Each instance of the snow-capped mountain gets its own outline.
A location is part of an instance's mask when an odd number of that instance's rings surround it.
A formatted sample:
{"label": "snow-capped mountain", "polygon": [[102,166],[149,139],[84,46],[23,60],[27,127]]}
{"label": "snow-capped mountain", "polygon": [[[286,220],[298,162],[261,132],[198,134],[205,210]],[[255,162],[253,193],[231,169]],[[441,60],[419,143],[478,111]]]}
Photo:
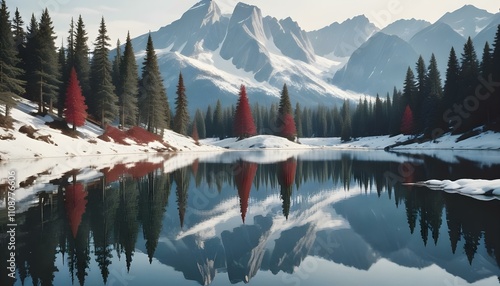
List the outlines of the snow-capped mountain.
{"label": "snow-capped mountain", "polygon": [[[411,38],[409,42],[416,52],[423,57],[424,61],[428,64],[432,54],[434,54],[437,60],[438,67],[442,75],[445,75],[449,54],[452,46],[459,56],[466,41],[466,39],[456,32],[447,24],[438,21],[434,24],[420,31]],[[418,59],[414,59],[411,66],[414,67]]]}
{"label": "snow-capped mountain", "polygon": [[[344,91],[328,82],[336,70],[340,68],[340,62],[327,59],[316,55],[305,31],[290,18],[279,20],[269,16],[264,18],[259,7],[242,3],[238,3],[230,17],[222,15],[215,1],[203,0],[183,14],[181,18],[151,34],[158,57],[159,66],[163,76],[170,102],[174,100],[178,74],[182,72],[188,98],[190,111],[194,112],[197,108],[206,109],[209,104],[214,105],[218,98],[226,106],[236,104],[240,84],[246,85],[250,103],[258,102],[262,104],[277,103],[284,83],[286,83],[293,105],[297,102],[304,106],[315,106],[319,104],[336,104],[346,99],[357,100],[359,94]],[[132,40],[138,63],[142,65],[148,33]]]}
{"label": "snow-capped mountain", "polygon": [[[466,6],[454,12],[445,14],[436,24],[414,19],[396,21],[383,29],[383,34],[373,35],[379,30],[363,15],[339,23],[335,23],[316,31],[306,32],[292,18],[278,19],[270,15],[265,17],[257,6],[242,3],[238,3],[231,14],[223,15],[215,0],[201,0],[175,21],[151,33],[169,99],[173,106],[178,75],[182,71],[191,113],[199,108],[204,110],[219,99],[225,107],[236,104],[240,84],[246,85],[250,102],[266,105],[277,103],[283,84],[287,84],[292,104],[299,103],[304,106],[330,105],[340,103],[345,99],[355,101],[366,94],[372,96],[378,93],[384,94],[395,86],[401,87],[406,68],[414,65],[421,54],[427,63],[433,52],[436,56],[443,79],[449,52],[452,45],[459,53],[466,39],[460,34],[470,34],[473,26],[477,34],[475,43],[479,56],[486,40],[492,44],[499,17],[471,6]],[[132,40],[138,63],[142,66],[148,33]]]}
{"label": "snow-capped mountain", "polygon": [[418,56],[412,47],[407,42],[396,36],[386,34],[379,32],[373,36],[357,50],[353,53],[348,62],[342,69],[337,72],[333,78],[332,83],[346,89],[369,94],[374,94],[378,93],[384,95],[388,92],[392,92],[394,85],[401,89],[407,67],[413,62],[417,60]]}
{"label": "snow-capped mountain", "polygon": [[307,33],[316,53],[321,56],[332,57],[348,57],[369,38],[379,30],[376,26],[369,21],[364,15],[360,15],[340,23],[336,22],[328,26],[318,30],[309,32]]}
{"label": "snow-capped mountain", "polygon": [[432,24],[424,20],[408,19],[402,19],[394,22],[390,24],[380,31],[388,35],[395,35],[408,42],[415,34]]}
{"label": "snow-capped mountain", "polygon": [[491,23],[487,26],[480,32],[474,37],[473,41],[477,55],[478,55],[479,59],[482,57],[484,47],[486,42],[488,42],[491,49],[493,47],[495,36],[498,29],[498,25],[500,25],[500,13],[496,13],[491,19]]}
{"label": "snow-capped mountain", "polygon": [[466,38],[470,36],[472,38],[475,36],[491,22],[492,14],[485,10],[479,9],[472,5],[466,5],[461,8],[452,12],[448,12],[437,21],[443,23],[448,24],[449,26],[463,37]]}

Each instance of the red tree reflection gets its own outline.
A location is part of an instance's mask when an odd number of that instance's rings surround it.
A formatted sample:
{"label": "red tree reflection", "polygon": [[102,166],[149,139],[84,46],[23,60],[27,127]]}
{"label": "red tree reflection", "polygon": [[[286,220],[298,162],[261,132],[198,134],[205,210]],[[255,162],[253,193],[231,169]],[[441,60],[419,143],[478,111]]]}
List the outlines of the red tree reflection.
{"label": "red tree reflection", "polygon": [[243,223],[245,223],[245,219],[248,207],[248,202],[250,193],[254,178],[256,174],[258,166],[256,163],[245,162],[240,160],[237,164],[235,175],[235,181],[238,191],[238,195],[240,199],[240,210]]}
{"label": "red tree reflection", "polygon": [[82,215],[85,213],[87,202],[87,192],[82,184],[76,182],[76,176],[74,176],[72,184],[66,187],[65,196],[65,208],[68,218],[72,233],[74,238],[76,238],[77,232],[82,219]]}

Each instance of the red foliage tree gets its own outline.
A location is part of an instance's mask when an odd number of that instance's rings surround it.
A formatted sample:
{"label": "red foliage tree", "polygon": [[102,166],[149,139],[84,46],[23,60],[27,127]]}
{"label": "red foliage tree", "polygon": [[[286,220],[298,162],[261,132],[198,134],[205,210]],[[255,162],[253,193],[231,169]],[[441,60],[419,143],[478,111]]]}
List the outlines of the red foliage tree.
{"label": "red foliage tree", "polygon": [[282,115],[282,123],[279,136],[289,139],[290,141],[294,141],[297,135],[297,132],[295,122],[293,117],[291,114],[287,113],[287,114]]}
{"label": "red foliage tree", "polygon": [[195,144],[199,145],[199,135],[196,122],[194,122],[193,125],[192,132],[191,136],[192,138],[195,142]]}
{"label": "red foliage tree", "polygon": [[414,133],[414,120],[413,113],[408,104],[405,109],[401,123],[400,130],[402,134],[406,135],[410,135]]}
{"label": "red foliage tree", "polygon": [[234,118],[233,129],[234,136],[238,137],[240,139],[247,138],[256,135],[256,129],[247,96],[245,86],[241,85],[240,89],[239,98],[236,109]]}
{"label": "red foliage tree", "polygon": [[64,114],[67,122],[73,125],[73,130],[76,130],[76,126],[83,126],[87,117],[87,107],[85,103],[85,99],[82,94],[82,90],[79,82],[77,76],[74,66],[71,70],[68,85],[66,92],[66,97]]}

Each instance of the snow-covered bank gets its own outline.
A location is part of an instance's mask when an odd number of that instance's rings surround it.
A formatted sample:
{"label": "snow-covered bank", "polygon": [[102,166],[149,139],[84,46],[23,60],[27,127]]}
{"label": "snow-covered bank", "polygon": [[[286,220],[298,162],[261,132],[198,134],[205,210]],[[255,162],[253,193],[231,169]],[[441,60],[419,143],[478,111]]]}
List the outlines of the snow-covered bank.
{"label": "snow-covered bank", "polygon": [[450,193],[457,193],[468,196],[473,197],[477,199],[483,200],[500,199],[500,179],[493,180],[471,179],[461,179],[456,181],[444,180],[430,180],[408,184],[407,185],[421,186],[426,187],[433,190],[437,190],[444,191]]}
{"label": "snow-covered bank", "polygon": [[[203,144],[198,145],[192,138],[180,135],[167,129],[162,139],[155,141],[141,142],[132,136],[124,138],[121,144],[108,137],[107,141],[101,140],[104,130],[92,123],[88,122],[83,126],[78,128],[76,136],[67,135],[60,129],[54,128],[46,125],[55,122],[51,116],[41,116],[33,115],[37,108],[35,104],[26,100],[21,100],[16,108],[11,109],[11,116],[13,120],[13,129],[0,128],[0,160],[43,158],[83,156],[94,155],[113,155],[122,154],[155,153],[162,151],[215,151],[221,149],[217,147]],[[4,112],[3,108],[0,108],[0,112]]]}

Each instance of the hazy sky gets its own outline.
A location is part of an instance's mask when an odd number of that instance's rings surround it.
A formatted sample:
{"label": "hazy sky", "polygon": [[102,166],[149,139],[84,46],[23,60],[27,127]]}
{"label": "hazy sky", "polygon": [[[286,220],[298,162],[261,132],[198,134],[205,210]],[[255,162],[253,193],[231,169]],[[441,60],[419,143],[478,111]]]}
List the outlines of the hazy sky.
{"label": "hazy sky", "polygon": [[[319,29],[334,22],[341,22],[357,15],[364,14],[377,26],[381,28],[398,19],[423,19],[433,23],[446,12],[453,11],[465,5],[470,4],[493,13],[499,13],[500,2],[493,0],[386,0],[283,0],[249,0],[245,1],[231,0],[215,0],[221,9],[223,13],[231,13],[237,3],[241,2],[258,6],[262,11],[263,16],[269,15],[281,19],[289,16],[299,24],[306,31]],[[199,1],[197,0],[141,0],[137,1],[117,0],[6,0],[7,6],[12,17],[17,6],[25,23],[28,24],[33,12],[38,19],[43,8],[48,8],[60,42],[62,36],[66,42],[71,17],[77,18],[81,14],[91,41],[95,41],[101,17],[104,16],[110,37],[114,44],[118,38],[123,42],[129,30],[132,37],[156,30],[180,18],[182,14]]]}

